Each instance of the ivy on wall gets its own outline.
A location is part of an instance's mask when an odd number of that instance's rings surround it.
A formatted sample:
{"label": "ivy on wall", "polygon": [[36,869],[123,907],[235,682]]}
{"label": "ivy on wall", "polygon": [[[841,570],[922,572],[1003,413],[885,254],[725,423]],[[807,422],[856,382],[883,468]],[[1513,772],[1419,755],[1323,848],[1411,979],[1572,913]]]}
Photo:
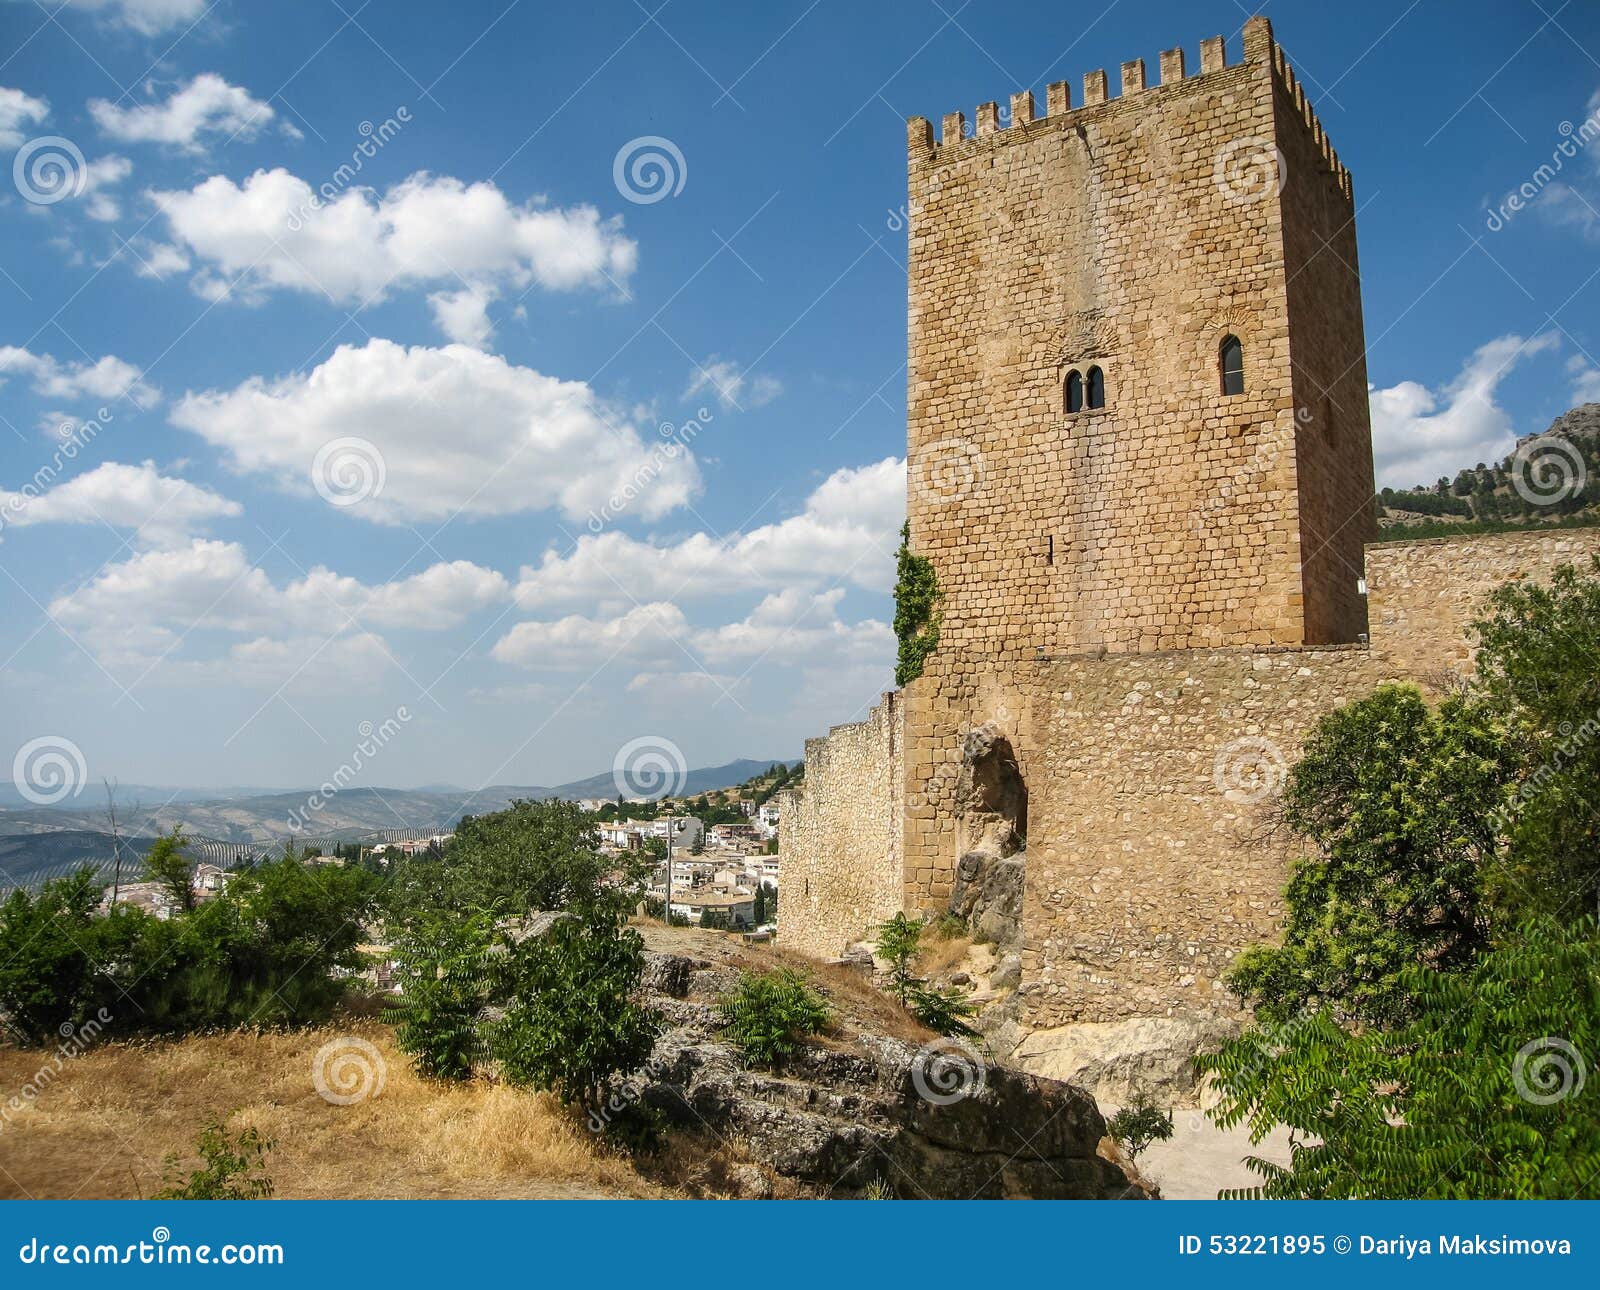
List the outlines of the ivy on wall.
{"label": "ivy on wall", "polygon": [[902,541],[897,553],[896,609],[893,626],[899,643],[895,679],[897,686],[904,686],[921,675],[927,658],[937,646],[939,637],[939,606],[942,596],[932,563],[928,558],[914,554],[909,547],[909,522],[902,529]]}

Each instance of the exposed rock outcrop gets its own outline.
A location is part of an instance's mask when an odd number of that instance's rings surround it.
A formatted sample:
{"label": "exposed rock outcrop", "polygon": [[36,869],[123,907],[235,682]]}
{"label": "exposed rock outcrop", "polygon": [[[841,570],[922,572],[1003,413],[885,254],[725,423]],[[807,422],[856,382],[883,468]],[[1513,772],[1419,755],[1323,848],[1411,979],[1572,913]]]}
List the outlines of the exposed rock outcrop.
{"label": "exposed rock outcrop", "polygon": [[1017,852],[1005,857],[987,851],[968,851],[958,862],[948,911],[964,920],[975,937],[1010,949],[1021,944],[1021,923],[1026,852]]}
{"label": "exposed rock outcrop", "polygon": [[1202,1094],[1191,1064],[1194,1054],[1214,1048],[1237,1031],[1235,1026],[1221,1018],[1167,1018],[1143,1017],[1114,1022],[1074,1024],[1031,1032],[1022,1039],[1011,1059],[1029,1072],[1082,1086],[1101,1102],[1116,1106],[1128,1105],[1141,1095],[1163,1106],[1198,1106]]}
{"label": "exposed rock outcrop", "polygon": [[917,1041],[878,1032],[842,998],[835,1033],[807,1045],[778,1072],[747,1069],[737,1048],[720,1039],[715,1000],[738,980],[736,967],[652,951],[646,981],[683,988],[650,997],[669,1022],[639,1083],[644,1101],[680,1126],[735,1141],[756,1165],[824,1195],[847,1197],[885,1186],[900,1198],[1148,1198],[1156,1193],[1115,1150],[1093,1098],[1079,1088],[988,1062],[952,1040]]}

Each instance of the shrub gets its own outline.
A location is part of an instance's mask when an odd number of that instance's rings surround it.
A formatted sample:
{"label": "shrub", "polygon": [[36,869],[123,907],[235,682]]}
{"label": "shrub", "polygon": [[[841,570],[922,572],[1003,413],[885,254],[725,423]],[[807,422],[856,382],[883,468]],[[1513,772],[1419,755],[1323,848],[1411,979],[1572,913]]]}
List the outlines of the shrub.
{"label": "shrub", "polygon": [[1275,1031],[1247,1033],[1195,1062],[1201,1073],[1213,1076],[1222,1100],[1210,1116],[1225,1128],[1247,1123],[1257,1143],[1278,1123],[1292,1130],[1291,1161],[1286,1167],[1252,1157],[1246,1161],[1263,1183],[1238,1195],[1271,1198],[1573,1198],[1591,1196],[1600,1168],[1600,1091],[1585,1069],[1600,1049],[1600,944],[1594,919],[1567,926],[1550,920],[1528,923],[1462,973],[1413,966],[1404,975],[1417,1014],[1410,1025],[1391,1031],[1341,1026],[1328,1010],[1314,1011]]}
{"label": "shrub", "polygon": [[782,968],[760,973],[743,972],[738,987],[720,1001],[719,1010],[729,1038],[740,1048],[751,1065],[770,1067],[795,1054],[803,1040],[825,1029],[833,1012],[827,1001],[800,972]]}
{"label": "shrub", "polygon": [[470,1078],[483,1049],[480,1016],[490,1000],[490,953],[496,942],[493,920],[482,914],[461,918],[447,914],[422,915],[398,931],[391,944],[400,996],[388,1003],[389,1017],[396,1025],[396,1041],[401,1050],[411,1055],[417,1072],[428,1078],[462,1080]]}
{"label": "shrub", "polygon": [[270,1198],[274,1193],[274,1185],[264,1170],[265,1155],[276,1145],[252,1126],[233,1136],[219,1121],[212,1121],[203,1129],[198,1138],[198,1151],[203,1163],[201,1168],[183,1175],[177,1156],[168,1157],[165,1163],[167,1186],[152,1198],[159,1200],[250,1200]]}
{"label": "shrub", "polygon": [[929,559],[912,553],[909,547],[909,522],[902,527],[901,544],[897,554],[896,606],[893,625],[898,641],[898,658],[895,675],[896,686],[904,686],[921,676],[927,658],[937,646],[939,638],[939,607],[942,597],[936,574]]}
{"label": "shrub", "polygon": [[919,1023],[941,1035],[974,1037],[979,1033],[964,1020],[976,1015],[977,1009],[968,999],[966,993],[954,987],[936,987],[923,982],[914,982],[910,988],[907,1006]]}
{"label": "shrub", "polygon": [[1165,1141],[1173,1137],[1174,1127],[1171,1115],[1150,1104],[1141,1095],[1133,1105],[1118,1111],[1107,1124],[1108,1133],[1127,1153],[1133,1160],[1154,1141]]}
{"label": "shrub", "polygon": [[918,954],[925,925],[920,919],[912,919],[902,911],[878,926],[875,947],[878,956],[889,964],[889,989],[905,1006],[909,1006],[912,987],[918,982],[911,969]]}
{"label": "shrub", "polygon": [[512,946],[495,966],[497,992],[512,1000],[501,1021],[490,1030],[490,1050],[510,1083],[554,1091],[563,1102],[593,1113],[603,1104],[607,1083],[615,1076],[635,1071],[647,1061],[660,1027],[659,1015],[635,1001],[643,969],[643,943],[638,933],[624,926],[617,911],[591,910],[584,915],[560,918],[545,932]]}

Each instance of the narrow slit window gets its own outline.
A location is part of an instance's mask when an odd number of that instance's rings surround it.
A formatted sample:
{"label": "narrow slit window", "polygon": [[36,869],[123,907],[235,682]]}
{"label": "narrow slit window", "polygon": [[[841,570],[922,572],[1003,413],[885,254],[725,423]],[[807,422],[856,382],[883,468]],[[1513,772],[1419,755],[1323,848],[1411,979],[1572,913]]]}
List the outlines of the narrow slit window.
{"label": "narrow slit window", "polygon": [[1084,390],[1083,379],[1080,373],[1076,370],[1069,372],[1065,382],[1065,411],[1070,414],[1082,411],[1084,399]]}
{"label": "narrow slit window", "polygon": [[1103,408],[1105,402],[1105,385],[1103,371],[1096,365],[1090,368],[1087,375],[1087,406],[1091,409]]}
{"label": "narrow slit window", "polygon": [[1221,374],[1222,392],[1224,396],[1240,395],[1244,393],[1244,372],[1242,344],[1236,336],[1228,335],[1222,341],[1219,352]]}

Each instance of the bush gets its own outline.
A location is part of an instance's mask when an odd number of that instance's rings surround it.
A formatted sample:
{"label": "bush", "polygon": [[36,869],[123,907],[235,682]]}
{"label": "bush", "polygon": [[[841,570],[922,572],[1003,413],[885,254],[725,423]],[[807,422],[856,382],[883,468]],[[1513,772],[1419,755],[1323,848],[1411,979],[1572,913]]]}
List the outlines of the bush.
{"label": "bush", "polygon": [[964,1020],[977,1014],[977,1009],[968,999],[966,993],[954,987],[936,987],[923,982],[914,982],[910,988],[907,1006],[919,1023],[941,1035],[974,1037],[979,1033]]}
{"label": "bush", "polygon": [[1413,967],[1404,974],[1417,1016],[1407,1027],[1389,1031],[1341,1026],[1327,1010],[1315,1011],[1275,1030],[1249,1032],[1195,1063],[1202,1074],[1213,1076],[1222,1099],[1211,1117],[1226,1128],[1246,1122],[1256,1143],[1279,1123],[1292,1130],[1291,1161],[1287,1167],[1251,1157],[1247,1162],[1263,1184],[1237,1195],[1268,1198],[1517,1199],[1591,1197],[1600,1168],[1600,1093],[1584,1068],[1600,1050],[1600,941],[1591,917],[1572,927],[1546,920],[1528,924],[1461,973]]}
{"label": "bush", "polygon": [[878,926],[875,947],[878,956],[889,964],[889,989],[905,1006],[909,1006],[912,988],[918,981],[911,970],[920,951],[921,939],[925,925],[920,919],[912,919],[903,912],[898,912],[889,920]]}
{"label": "bush", "polygon": [[824,1030],[832,1015],[831,1006],[800,972],[782,968],[760,973],[743,972],[738,987],[720,1001],[719,1012],[725,1024],[725,1033],[743,1052],[748,1063],[770,1068],[797,1052],[803,1040]]}
{"label": "bush", "polygon": [[1171,1116],[1140,1097],[1133,1105],[1119,1110],[1107,1124],[1108,1133],[1127,1153],[1131,1159],[1136,1159],[1152,1142],[1170,1140],[1175,1129]]}
{"label": "bush", "polygon": [[416,1070],[426,1078],[461,1080],[470,1078],[483,1049],[480,1018],[490,999],[490,954],[496,942],[494,923],[486,914],[461,918],[451,915],[422,915],[396,933],[391,944],[400,996],[388,1003],[389,1019],[395,1023],[397,1046],[413,1057]]}
{"label": "bush", "polygon": [[909,523],[902,527],[902,541],[897,553],[896,607],[893,624],[898,641],[898,656],[895,677],[896,685],[902,687],[921,676],[927,658],[937,648],[940,630],[939,608],[942,597],[936,574],[929,559],[912,553],[909,547]]}
{"label": "bush", "polygon": [[661,1023],[658,1014],[635,1001],[643,970],[643,943],[638,933],[625,927],[616,911],[590,910],[584,917],[561,917],[544,933],[511,946],[495,967],[497,993],[512,1000],[503,1017],[490,1031],[490,1050],[510,1083],[553,1091],[562,1101],[594,1114],[603,1103],[609,1080],[636,1070],[648,1059]]}
{"label": "bush", "polygon": [[264,1170],[265,1155],[276,1145],[252,1126],[233,1136],[219,1121],[212,1121],[201,1131],[197,1146],[203,1163],[201,1168],[184,1175],[176,1155],[166,1159],[167,1187],[152,1197],[157,1200],[253,1200],[270,1198],[274,1193],[274,1185]]}

